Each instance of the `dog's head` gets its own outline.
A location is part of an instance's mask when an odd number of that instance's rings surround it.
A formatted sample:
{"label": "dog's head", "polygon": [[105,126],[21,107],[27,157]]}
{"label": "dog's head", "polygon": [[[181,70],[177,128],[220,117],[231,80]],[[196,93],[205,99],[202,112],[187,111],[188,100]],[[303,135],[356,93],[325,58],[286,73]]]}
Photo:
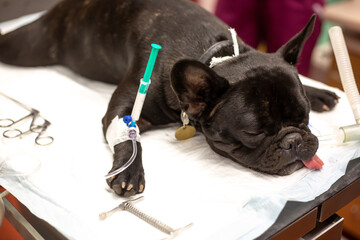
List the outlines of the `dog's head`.
{"label": "dog's head", "polygon": [[308,127],[310,104],[307,98],[295,67],[303,45],[311,33],[314,25],[315,17],[313,16],[305,27],[296,35],[276,52],[270,54],[257,51],[247,46],[242,47],[246,50],[236,57],[221,63],[212,68],[196,60],[181,60],[174,65],[171,75],[171,85],[178,98],[181,108],[194,120],[199,123],[202,131],[213,150],[248,167],[262,172],[285,175],[290,174],[302,166],[301,160],[308,160],[315,154],[318,147],[318,140],[310,131]]}

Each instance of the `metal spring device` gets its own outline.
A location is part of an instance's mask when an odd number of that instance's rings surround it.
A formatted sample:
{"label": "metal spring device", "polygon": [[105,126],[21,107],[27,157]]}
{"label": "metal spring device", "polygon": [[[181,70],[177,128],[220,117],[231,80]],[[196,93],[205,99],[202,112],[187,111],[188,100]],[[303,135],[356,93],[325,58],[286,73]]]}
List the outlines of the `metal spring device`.
{"label": "metal spring device", "polygon": [[143,196],[140,197],[135,199],[122,202],[122,203],[110,211],[99,214],[99,216],[100,220],[104,220],[115,212],[119,210],[127,211],[131,213],[142,220],[156,228],[162,232],[167,234],[170,236],[169,237],[165,239],[172,239],[178,235],[183,231],[191,227],[193,224],[191,223],[181,228],[175,229],[172,228],[166,224],[144,213],[135,207],[134,207],[133,203],[143,199]]}

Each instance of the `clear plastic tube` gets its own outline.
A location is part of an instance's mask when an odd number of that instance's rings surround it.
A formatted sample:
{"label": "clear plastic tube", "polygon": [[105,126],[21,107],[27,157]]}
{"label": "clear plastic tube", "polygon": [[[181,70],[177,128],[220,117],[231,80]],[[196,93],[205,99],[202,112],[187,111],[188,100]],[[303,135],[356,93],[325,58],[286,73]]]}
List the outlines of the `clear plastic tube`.
{"label": "clear plastic tube", "polygon": [[360,97],[355,80],[349,57],[344,38],[341,28],[338,26],[334,26],[329,29],[329,34],[333,50],[337,64],[340,76],[341,82],[350,104],[357,124],[360,124]]}
{"label": "clear plastic tube", "polygon": [[133,129],[130,129],[129,132],[129,137],[131,138],[132,142],[133,152],[131,156],[127,162],[123,165],[117,169],[114,170],[106,175],[105,174],[105,178],[109,178],[114,176],[124,171],[125,170],[132,164],[136,157],[137,153],[136,133],[137,132]]}

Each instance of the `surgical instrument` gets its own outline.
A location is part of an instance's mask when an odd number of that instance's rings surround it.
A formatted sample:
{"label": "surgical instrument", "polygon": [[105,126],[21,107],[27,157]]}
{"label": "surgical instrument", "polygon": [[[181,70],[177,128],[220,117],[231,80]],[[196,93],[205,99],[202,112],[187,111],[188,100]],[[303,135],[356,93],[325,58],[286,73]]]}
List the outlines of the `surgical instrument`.
{"label": "surgical instrument", "polygon": [[2,128],[6,128],[11,127],[31,117],[33,119],[32,121],[38,117],[39,113],[39,111],[35,109],[31,109],[33,110],[27,115],[17,120],[15,120],[8,118],[0,119],[0,127]]}
{"label": "surgical instrument", "polygon": [[34,110],[33,108],[16,100],[17,99],[12,98],[1,92],[0,91],[0,95],[1,95],[6,98],[14,102],[23,108],[29,111],[29,112],[33,112],[31,111]]}
{"label": "surgical instrument", "polygon": [[144,213],[138,209],[134,207],[133,203],[134,203],[144,198],[142,196],[135,199],[122,202],[120,205],[110,211],[99,214],[100,221],[105,219],[116,211],[119,210],[124,210],[129,212],[146,222],[161,231],[169,235],[169,236],[170,237],[166,239],[171,239],[175,237],[181,233],[183,231],[189,228],[194,224],[192,223],[191,223],[181,228],[175,229],[174,229],[158,220]]}
{"label": "surgical instrument", "polygon": [[44,136],[44,132],[45,133],[47,128],[51,123],[47,120],[45,119],[43,124],[41,125],[36,125],[32,122],[29,129],[27,131],[23,132],[21,130],[17,129],[12,129],[6,130],[3,134],[4,137],[9,138],[15,138],[27,135],[27,134],[36,133],[38,134],[36,138],[35,139],[35,143],[38,145],[43,146],[51,144],[54,140],[53,137],[49,136]]}
{"label": "surgical instrument", "polygon": [[[50,136],[44,136],[45,133],[48,127],[51,123],[40,115],[40,111],[18,101],[0,92],[0,96],[1,95],[17,104],[31,113],[17,120],[9,119],[11,118],[6,118],[0,119],[0,128],[11,128],[3,132],[3,136],[7,138],[15,138],[27,135],[32,133],[36,133],[38,134],[34,141],[38,145],[43,146],[51,144],[54,140],[54,138]],[[26,131],[22,131],[14,127],[27,119],[31,119],[30,128]],[[38,124],[36,123],[38,119],[43,119],[43,124]]]}

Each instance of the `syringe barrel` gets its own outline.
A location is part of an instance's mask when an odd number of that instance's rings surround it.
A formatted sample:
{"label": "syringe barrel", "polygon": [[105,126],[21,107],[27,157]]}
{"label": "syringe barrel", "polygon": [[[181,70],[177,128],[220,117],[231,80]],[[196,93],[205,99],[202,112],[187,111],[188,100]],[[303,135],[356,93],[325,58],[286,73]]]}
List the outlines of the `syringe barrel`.
{"label": "syringe barrel", "polygon": [[138,91],[133,107],[131,115],[132,118],[135,122],[139,120],[143,105],[145,100],[146,95],[146,91],[145,93],[140,93],[140,91]]}
{"label": "syringe barrel", "polygon": [[345,127],[340,127],[340,131],[343,131],[344,137],[343,143],[349,142],[352,141],[360,140],[360,124],[353,124],[355,125],[343,126]]}

